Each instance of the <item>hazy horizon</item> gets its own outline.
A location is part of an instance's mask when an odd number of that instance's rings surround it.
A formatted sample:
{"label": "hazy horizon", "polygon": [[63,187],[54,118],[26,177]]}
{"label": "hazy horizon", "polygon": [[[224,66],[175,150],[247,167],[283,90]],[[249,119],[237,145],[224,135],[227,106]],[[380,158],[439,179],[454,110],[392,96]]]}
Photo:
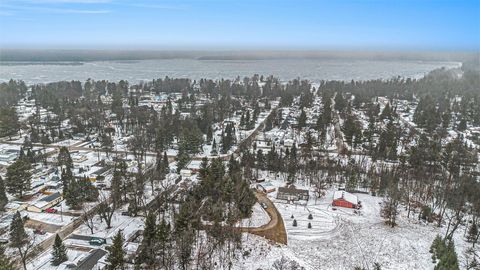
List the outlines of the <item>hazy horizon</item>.
{"label": "hazy horizon", "polygon": [[158,59],[169,59],[180,58],[206,60],[251,60],[274,59],[287,59],[291,58],[296,59],[349,59],[372,60],[387,60],[450,61],[463,61],[467,59],[478,58],[480,53],[473,51],[409,51],[405,50],[401,51],[376,50],[212,50],[163,50],[159,49],[155,50],[137,49],[124,50],[114,49],[2,49],[0,52],[0,62],[17,61],[47,62],[68,61],[91,61],[114,60],[135,60]]}

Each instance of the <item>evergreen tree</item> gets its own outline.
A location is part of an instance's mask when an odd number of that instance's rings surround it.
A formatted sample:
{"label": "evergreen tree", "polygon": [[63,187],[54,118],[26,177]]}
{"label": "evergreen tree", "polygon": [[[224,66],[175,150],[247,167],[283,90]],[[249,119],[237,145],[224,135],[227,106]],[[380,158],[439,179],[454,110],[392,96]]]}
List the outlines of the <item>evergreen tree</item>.
{"label": "evergreen tree", "polygon": [[392,120],[392,111],[390,107],[390,103],[388,102],[384,108],[381,114],[380,115],[380,120],[389,119],[387,120]]}
{"label": "evergreen tree", "polygon": [[438,262],[434,268],[436,270],[459,270],[458,259],[455,250],[454,242],[451,240],[443,239],[438,235],[434,240],[430,249],[430,253],[432,253],[432,258],[434,263]]}
{"label": "evergreen tree", "polygon": [[171,229],[170,224],[166,223],[165,219],[162,219],[160,223],[157,225],[156,232],[155,240],[157,248],[158,260],[162,268],[169,269],[170,263],[170,258],[172,250],[172,242]]}
{"label": "evergreen tree", "polygon": [[119,230],[113,239],[113,241],[112,245],[106,248],[109,253],[107,259],[108,266],[107,267],[108,270],[121,270],[125,269],[125,252],[123,249],[123,243],[124,241],[123,236],[120,230]]}
{"label": "evergreen tree", "polygon": [[25,270],[27,270],[26,261],[29,250],[33,247],[33,243],[28,235],[25,231],[24,225],[24,221],[19,212],[17,211],[14,215],[10,226],[9,243],[11,247],[17,249],[21,258],[23,265]]}
{"label": "evergreen tree", "polygon": [[62,240],[58,234],[56,234],[56,235],[53,246],[51,264],[55,266],[59,265],[63,262],[68,260],[67,251],[64,245]]}
{"label": "evergreen tree", "polygon": [[14,194],[20,197],[22,197],[25,192],[31,190],[31,164],[23,158],[19,158],[12,164],[7,168],[6,181],[6,185],[8,193]]}
{"label": "evergreen tree", "polygon": [[59,153],[57,157],[57,160],[58,166],[67,168],[72,169],[73,169],[73,161],[72,161],[70,153],[67,147],[60,147]]}
{"label": "evergreen tree", "polygon": [[5,189],[5,186],[2,178],[0,176],[0,211],[3,211],[4,209],[4,208],[8,202],[8,200]]}
{"label": "evergreen tree", "polygon": [[457,129],[460,131],[465,131],[467,127],[467,123],[466,119],[462,117],[459,122]]}
{"label": "evergreen tree", "polygon": [[177,173],[179,173],[190,161],[190,157],[188,153],[184,147],[182,146],[180,146],[178,153],[176,157],[177,165]]}
{"label": "evergreen tree", "polygon": [[212,141],[213,137],[213,132],[211,126],[208,126],[207,131],[207,141],[210,142]]}
{"label": "evergreen tree", "polygon": [[386,126],[385,130],[380,134],[379,142],[377,146],[376,152],[377,156],[376,157],[382,158],[386,158],[392,160],[397,160],[397,144],[398,142],[397,129],[394,124],[393,121],[389,121]]}
{"label": "evergreen tree", "polygon": [[67,166],[66,169],[62,169],[61,178],[63,190],[63,191],[64,196],[67,192],[69,187],[69,184],[75,180],[72,172],[70,168],[70,167]]}
{"label": "evergreen tree", "polygon": [[347,106],[348,102],[346,100],[343,96],[341,92],[337,92],[335,96],[335,110],[340,111],[338,112],[343,112]]}
{"label": "evergreen tree", "polygon": [[227,124],[223,135],[222,138],[222,153],[227,153],[228,151],[235,142],[235,132],[233,124],[229,123],[230,124]]}
{"label": "evergreen tree", "polygon": [[68,188],[64,194],[63,194],[67,205],[71,208],[74,209],[80,209],[83,204],[84,200],[84,198],[83,193],[79,184],[76,180],[74,180],[69,183]]}
{"label": "evergreen tree", "polygon": [[83,202],[93,202],[97,201],[99,194],[97,188],[93,185],[88,177],[82,177],[84,178],[78,180],[78,182],[82,197],[81,200]]}
{"label": "evergreen tree", "polygon": [[476,223],[472,223],[469,229],[467,237],[467,241],[468,241],[475,244],[476,240],[477,241],[479,233],[478,226]]}
{"label": "evergreen tree", "polygon": [[0,108],[0,137],[9,136],[11,139],[11,136],[15,134],[20,128],[20,124],[18,118],[15,108],[13,106],[9,108]]}
{"label": "evergreen tree", "polygon": [[138,258],[140,263],[146,263],[147,265],[151,265],[155,262],[156,244],[156,232],[157,226],[156,221],[157,217],[153,211],[150,211],[147,215],[145,222],[145,225],[143,234],[142,245],[141,243],[142,250],[141,250]]}
{"label": "evergreen tree", "polygon": [[163,172],[165,175],[169,173],[170,171],[168,158],[167,153],[168,152],[164,151],[162,163],[163,163],[162,167],[164,171]]}
{"label": "evergreen tree", "polygon": [[199,179],[202,180],[206,179],[208,166],[208,159],[207,157],[203,157],[202,160],[199,171]]}
{"label": "evergreen tree", "polygon": [[306,125],[307,117],[305,112],[302,107],[301,113],[298,119],[298,127],[300,128],[304,128]]}
{"label": "evergreen tree", "polygon": [[218,153],[216,141],[214,138],[213,140],[211,154],[213,155],[217,155]]}

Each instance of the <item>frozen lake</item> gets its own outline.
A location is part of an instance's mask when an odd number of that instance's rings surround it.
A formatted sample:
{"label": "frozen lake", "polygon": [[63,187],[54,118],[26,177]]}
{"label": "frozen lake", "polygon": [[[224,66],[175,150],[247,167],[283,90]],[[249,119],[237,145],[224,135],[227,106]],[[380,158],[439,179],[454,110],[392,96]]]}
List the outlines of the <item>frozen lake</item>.
{"label": "frozen lake", "polygon": [[442,67],[451,68],[460,67],[461,63],[455,62],[425,61],[406,61],[396,60],[392,61],[331,59],[280,59],[258,60],[208,60],[186,59],[156,59],[154,60],[124,61],[103,61],[63,63],[50,63],[0,62],[0,81],[7,81],[11,79],[20,79],[29,84],[68,80],[79,80],[83,82],[87,79],[117,81],[125,79],[132,83],[136,82],[161,78],[166,76],[190,78],[194,79],[207,78],[213,79],[224,78],[232,79],[238,76],[243,77],[255,74],[266,75],[273,75],[285,81],[296,78],[308,79],[316,83],[322,80],[348,80],[387,79],[397,76],[415,78],[419,78],[434,69]]}

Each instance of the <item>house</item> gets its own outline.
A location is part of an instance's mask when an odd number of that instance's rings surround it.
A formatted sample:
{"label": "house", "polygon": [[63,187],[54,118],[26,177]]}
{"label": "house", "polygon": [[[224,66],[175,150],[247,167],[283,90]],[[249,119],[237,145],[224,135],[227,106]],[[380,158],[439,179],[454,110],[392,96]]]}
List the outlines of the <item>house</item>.
{"label": "house", "polygon": [[200,160],[192,160],[186,167],[186,169],[190,170],[193,174],[196,173],[198,173],[201,167],[201,165],[202,161]]}
{"label": "house", "polygon": [[334,192],[332,205],[335,206],[343,207],[348,208],[359,208],[360,205],[357,196],[353,194],[349,193],[345,191],[340,190]]}
{"label": "house", "polygon": [[277,195],[277,199],[292,201],[307,200],[309,199],[309,194],[308,190],[297,189],[294,185],[290,185],[289,187],[279,187],[278,190]]}
{"label": "house", "polygon": [[293,147],[293,146],[295,143],[293,139],[285,139],[283,144],[284,146],[289,148]]}
{"label": "house", "polygon": [[256,185],[257,190],[261,192],[268,193],[274,192],[276,189],[274,185],[270,182],[264,182]]}
{"label": "house", "polygon": [[27,207],[27,211],[36,212],[40,213],[41,212],[45,211],[47,209],[52,207],[62,201],[62,196],[59,191],[50,195],[46,196],[30,205]]}
{"label": "house", "polygon": [[14,149],[3,149],[1,150],[0,151],[0,162],[5,163],[3,164],[8,164],[12,162],[18,157],[19,153],[19,151]]}
{"label": "house", "polygon": [[78,265],[77,270],[83,270],[100,269],[104,269],[99,267],[95,267],[101,258],[103,258],[107,253],[105,250],[101,249],[97,249],[90,251],[90,252],[86,258],[82,259]]}
{"label": "house", "polygon": [[188,177],[192,176],[192,171],[188,169],[181,169],[180,171],[180,175],[183,177]]}

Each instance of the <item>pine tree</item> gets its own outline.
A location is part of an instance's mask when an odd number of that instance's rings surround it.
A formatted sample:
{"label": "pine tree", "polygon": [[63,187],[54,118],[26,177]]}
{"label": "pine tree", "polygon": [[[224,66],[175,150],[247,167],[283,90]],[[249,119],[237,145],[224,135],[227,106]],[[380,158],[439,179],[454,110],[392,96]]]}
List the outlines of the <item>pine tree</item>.
{"label": "pine tree", "polygon": [[122,191],[121,193],[122,185],[122,174],[120,170],[116,167],[113,173],[113,176],[111,182],[111,197],[110,195],[112,202],[116,205],[120,205],[122,200]]}
{"label": "pine tree", "polygon": [[25,192],[31,190],[31,164],[23,158],[19,158],[12,164],[7,168],[6,181],[6,185],[8,193],[14,194],[20,197],[22,197]]}
{"label": "pine tree", "polygon": [[218,153],[216,141],[214,138],[213,140],[211,154],[213,155],[217,155]]}
{"label": "pine tree", "polygon": [[67,194],[66,193],[69,187],[69,184],[74,181],[74,177],[70,167],[67,166],[65,169],[62,169],[61,178],[63,189],[63,194]]}
{"label": "pine tree", "polygon": [[170,259],[172,250],[172,244],[171,229],[170,224],[165,223],[167,222],[163,218],[158,225],[155,231],[156,232],[155,241],[157,249],[156,252],[158,255],[158,261],[160,265],[161,269],[171,269],[170,265],[171,261]]}
{"label": "pine tree", "polygon": [[213,136],[213,132],[211,126],[208,126],[207,131],[207,140],[208,142],[212,141]]}
{"label": "pine tree", "polygon": [[145,263],[148,265],[152,265],[155,260],[156,246],[155,242],[157,225],[156,222],[157,217],[153,211],[150,211],[147,215],[145,222],[145,226],[143,234],[142,245],[141,243],[142,249],[139,255],[139,263]]}
{"label": "pine tree", "polygon": [[59,153],[57,157],[57,162],[59,167],[63,167],[71,169],[73,168],[73,162],[71,158],[70,153],[67,147],[61,147],[59,151]]}
{"label": "pine tree", "polygon": [[163,167],[164,172],[163,172],[165,175],[169,173],[170,171],[168,158],[167,153],[168,152],[164,151],[163,159],[162,163],[163,163],[162,167]]}
{"label": "pine tree", "polygon": [[391,120],[392,118],[392,112],[390,107],[390,103],[387,103],[382,112],[380,116],[381,121],[382,120],[386,119]]}
{"label": "pine tree", "polygon": [[84,198],[82,195],[82,191],[81,191],[79,183],[74,180],[69,183],[68,189],[63,194],[67,205],[71,208],[74,209],[80,209],[82,204],[83,206]]}
{"label": "pine tree", "polygon": [[63,262],[68,260],[67,252],[62,240],[58,234],[56,234],[55,240],[53,246],[51,264],[55,266],[59,265]]}
{"label": "pine tree", "polygon": [[297,226],[297,222],[295,218],[293,221],[293,222],[292,226],[296,227]]}
{"label": "pine tree", "polygon": [[479,226],[475,223],[472,223],[469,229],[467,237],[467,241],[473,243],[475,243],[477,241],[479,232],[478,227]]}
{"label": "pine tree", "polygon": [[119,230],[116,235],[113,239],[113,242],[111,246],[107,247],[107,249],[109,253],[107,259],[108,266],[107,267],[108,270],[123,270],[125,267],[125,252],[123,249],[123,243],[124,241],[123,236],[120,230]]}
{"label": "pine tree", "polygon": [[10,246],[17,249],[19,253],[25,270],[27,269],[26,265],[26,261],[29,250],[33,247],[33,243],[26,232],[25,233],[24,223],[23,219],[18,211],[14,215],[10,227],[10,232],[9,236]]}
{"label": "pine tree", "polygon": [[4,183],[2,178],[0,176],[0,211],[3,211],[4,209],[4,208],[8,202],[8,200],[5,189]]}
{"label": "pine tree", "polygon": [[300,128],[304,128],[306,125],[307,117],[305,112],[302,107],[301,113],[298,120],[298,127]]}
{"label": "pine tree", "polygon": [[9,136],[11,139],[11,136],[15,134],[20,128],[20,124],[18,118],[15,108],[12,105],[10,108],[6,107],[4,108],[0,108],[0,137]]}
{"label": "pine tree", "polygon": [[207,175],[208,164],[208,160],[205,156],[202,160],[199,171],[199,179],[202,180],[206,179]]}
{"label": "pine tree", "polygon": [[85,176],[84,178],[78,180],[78,182],[82,197],[81,201],[84,202],[93,202],[97,201],[99,194],[99,193],[96,187],[91,183],[90,179]]}
{"label": "pine tree", "polygon": [[183,146],[180,146],[178,153],[176,157],[177,165],[177,173],[178,173],[187,165],[190,160],[190,157],[186,150]]}

